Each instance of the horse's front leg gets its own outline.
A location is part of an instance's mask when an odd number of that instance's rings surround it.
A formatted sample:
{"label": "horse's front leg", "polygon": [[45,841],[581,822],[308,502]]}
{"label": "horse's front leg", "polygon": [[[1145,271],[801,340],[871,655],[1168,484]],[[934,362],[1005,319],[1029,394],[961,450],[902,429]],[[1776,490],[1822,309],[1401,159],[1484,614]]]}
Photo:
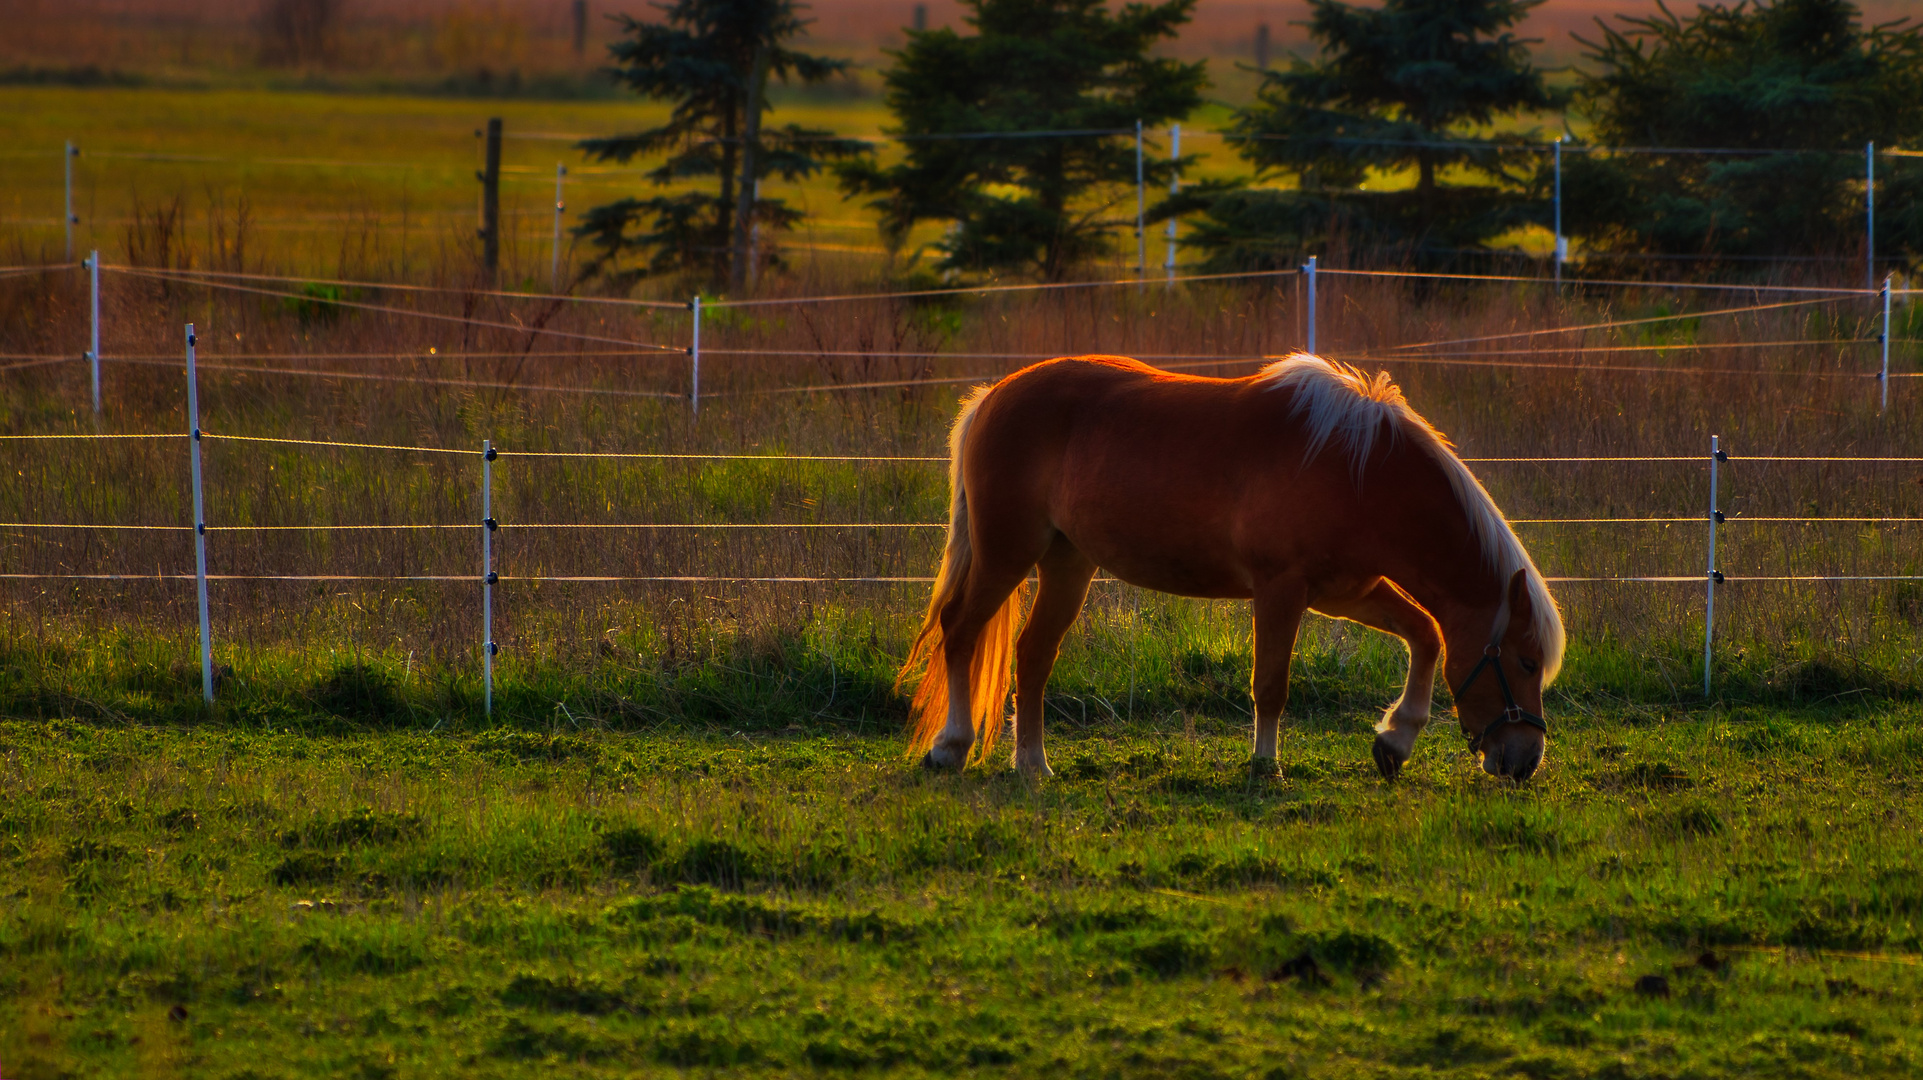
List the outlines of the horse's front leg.
{"label": "horse's front leg", "polygon": [[1307,590],[1303,582],[1293,579],[1279,579],[1264,583],[1256,589],[1253,603],[1255,634],[1252,688],[1255,710],[1253,757],[1260,761],[1273,761],[1277,755],[1279,721],[1286,708],[1291,660],[1302,618],[1307,608]]}
{"label": "horse's front leg", "polygon": [[1442,646],[1442,635],[1434,618],[1397,586],[1384,578],[1358,600],[1335,603],[1317,603],[1317,610],[1336,617],[1348,619],[1404,639],[1411,655],[1407,679],[1401,697],[1387,709],[1376,729],[1378,733],[1372,747],[1373,756],[1384,779],[1394,780],[1412,753],[1414,743],[1430,719],[1434,680]]}

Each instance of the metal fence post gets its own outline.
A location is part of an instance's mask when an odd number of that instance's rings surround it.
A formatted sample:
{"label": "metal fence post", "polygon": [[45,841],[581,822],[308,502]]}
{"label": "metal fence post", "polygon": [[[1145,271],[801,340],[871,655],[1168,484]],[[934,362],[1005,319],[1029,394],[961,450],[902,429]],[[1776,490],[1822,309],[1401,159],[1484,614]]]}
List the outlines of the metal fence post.
{"label": "metal fence post", "polygon": [[1563,136],[1557,136],[1554,147],[1554,273],[1556,288],[1560,292],[1563,264],[1567,256],[1567,241],[1563,233],[1563,185],[1562,162]]}
{"label": "metal fence post", "polygon": [[498,647],[492,636],[493,589],[499,578],[492,568],[491,540],[498,524],[491,512],[491,466],[497,455],[489,440],[483,440],[483,461],[482,494],[483,498],[482,541],[484,700],[485,715],[492,717],[493,666]]}
{"label": "metal fence post", "polygon": [[1138,241],[1138,258],[1137,271],[1138,277],[1145,276],[1146,270],[1145,201],[1143,122],[1138,119],[1135,124],[1135,172],[1138,200],[1136,233]]}
{"label": "metal fence post", "polygon": [[93,409],[97,417],[101,412],[100,328],[99,257],[97,249],[92,251],[86,262],[89,272],[91,300],[90,347],[87,354],[91,370],[91,385]]}
{"label": "metal fence post", "polygon": [[558,292],[560,285],[561,240],[565,207],[564,196],[564,182],[566,175],[566,166],[557,162],[555,206],[553,229],[553,243],[551,273],[551,292]]}
{"label": "metal fence post", "polygon": [[[1175,273],[1177,250],[1177,218],[1171,213],[1166,228],[1167,249],[1165,261],[1165,273],[1171,284]],[[1171,126],[1171,175],[1169,191],[1172,200],[1179,192],[1179,166],[1181,127],[1179,123]]]}
{"label": "metal fence post", "polygon": [[1880,336],[1881,358],[1881,368],[1879,376],[1881,395],[1879,414],[1887,410],[1890,378],[1889,365],[1889,356],[1891,332],[1891,315],[1892,275],[1886,275],[1882,288],[1882,330]]}
{"label": "metal fence post", "polygon": [[691,345],[689,351],[691,359],[691,411],[698,414],[700,365],[701,300],[698,294],[691,301],[692,322]]}
{"label": "metal fence post", "polygon": [[1306,276],[1306,351],[1311,354],[1316,354],[1317,342],[1316,310],[1318,256],[1311,256],[1303,268]]}
{"label": "metal fence post", "polygon": [[1704,694],[1707,698],[1711,694],[1714,604],[1716,586],[1724,581],[1724,576],[1717,568],[1716,550],[1717,528],[1725,519],[1723,514],[1717,507],[1718,463],[1727,460],[1726,452],[1720,448],[1719,436],[1712,436],[1710,463],[1710,500],[1706,579],[1707,584],[1704,659]]}
{"label": "metal fence post", "polygon": [[1874,200],[1875,180],[1874,163],[1875,157],[1874,140],[1866,143],[1866,288],[1875,288],[1874,270],[1875,256],[1874,234],[1875,216],[1875,205]]}
{"label": "metal fence post", "polygon": [[188,323],[185,330],[191,472],[201,666],[204,702],[210,705],[214,702],[214,691],[207,577],[201,446],[202,434],[198,421],[196,358],[197,337],[194,324]]}
{"label": "metal fence post", "polygon": [[72,141],[66,141],[63,157],[65,176],[65,207],[64,220],[66,241],[65,246],[65,261],[71,262],[74,254],[74,227],[77,223],[78,219],[73,210],[73,163],[78,154],[78,149]]}

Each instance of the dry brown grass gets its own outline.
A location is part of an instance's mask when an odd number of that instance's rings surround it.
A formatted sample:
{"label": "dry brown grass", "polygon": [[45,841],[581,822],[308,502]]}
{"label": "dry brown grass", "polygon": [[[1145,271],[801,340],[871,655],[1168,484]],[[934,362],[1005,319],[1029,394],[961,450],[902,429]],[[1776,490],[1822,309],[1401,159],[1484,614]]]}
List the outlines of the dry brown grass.
{"label": "dry brown grass", "polygon": [[[1300,342],[1300,308],[1292,279],[708,310],[699,417],[685,396],[689,363],[682,353],[607,354],[608,346],[454,322],[434,322],[109,274],[104,298],[105,432],[184,431],[181,324],[200,326],[202,426],[215,433],[466,448],[490,438],[508,454],[496,467],[497,567],[504,575],[900,577],[932,573],[940,529],[782,530],[528,529],[529,524],[940,522],[947,502],[940,465],[516,459],[525,450],[937,455],[962,381],[797,394],[795,387],[991,377],[1025,361],[961,355],[1108,352],[1166,358],[1275,356]],[[1487,360],[1585,367],[1456,366],[1389,356],[1395,345],[1771,301],[1773,296],[1572,289],[1561,299],[1537,284],[1452,284],[1325,275],[1319,336],[1327,353],[1391,370],[1416,406],[1473,457],[1703,455],[1713,433],[1735,454],[1923,455],[1911,383],[1897,382],[1888,415],[1877,414],[1871,303],[1864,299],[1487,345]],[[476,458],[208,442],[208,522],[218,525],[471,524],[479,518]],[[503,589],[498,636],[566,653],[586,651],[611,627],[768,633],[806,626],[817,603],[879,607],[906,630],[925,585],[539,584],[522,581]],[[215,586],[221,641],[346,641],[454,658],[476,638],[478,590],[461,583],[226,583]],[[16,481],[0,490],[0,520],[178,525],[188,522],[185,444],[102,441],[10,445]],[[1499,502],[1513,518],[1694,517],[1707,511],[1706,467],[1693,462],[1478,465]],[[220,531],[209,541],[214,574],[478,574],[478,531]],[[1729,585],[1719,608],[1729,634],[1791,650],[1887,651],[1918,619],[1912,586]],[[1923,516],[1917,465],[1737,463],[1724,469],[1722,506],[1734,516]],[[1913,526],[1736,524],[1723,528],[1721,565],[1728,574],[1917,573]],[[1551,576],[1700,574],[1706,526],[1691,524],[1520,525],[1525,540]],[[191,591],[178,583],[9,582],[5,588],[15,634],[64,625],[190,627]],[[687,341],[686,313],[446,294],[364,291],[359,301],[676,347]],[[4,543],[11,572],[149,574],[192,569],[186,532],[10,531]],[[1579,640],[1680,640],[1700,631],[1700,586],[1605,583],[1558,586]],[[0,351],[72,351],[85,335],[84,295],[74,275],[0,284]],[[9,373],[4,399],[7,434],[94,430],[78,363]],[[769,281],[764,296],[809,296],[877,286],[845,264]],[[449,286],[478,279],[452,255],[434,273]],[[1576,353],[1570,345],[1665,345],[1652,352]],[[1244,361],[1189,369],[1228,376],[1253,369]],[[1109,589],[1097,606],[1113,615],[1124,594]],[[266,373],[267,367],[334,373],[332,378]]]}

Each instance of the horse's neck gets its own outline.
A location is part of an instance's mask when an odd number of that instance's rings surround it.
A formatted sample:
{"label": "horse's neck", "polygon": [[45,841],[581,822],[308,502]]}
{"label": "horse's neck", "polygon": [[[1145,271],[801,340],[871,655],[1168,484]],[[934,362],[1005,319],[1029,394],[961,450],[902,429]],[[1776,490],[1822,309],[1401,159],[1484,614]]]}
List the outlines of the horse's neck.
{"label": "horse's neck", "polygon": [[1480,539],[1471,532],[1469,517],[1440,473],[1441,466],[1430,462],[1439,483],[1418,485],[1400,501],[1398,528],[1406,535],[1424,539],[1403,546],[1402,554],[1405,565],[1387,574],[1437,620],[1453,660],[1477,656],[1488,642],[1503,599],[1504,579],[1485,559]]}

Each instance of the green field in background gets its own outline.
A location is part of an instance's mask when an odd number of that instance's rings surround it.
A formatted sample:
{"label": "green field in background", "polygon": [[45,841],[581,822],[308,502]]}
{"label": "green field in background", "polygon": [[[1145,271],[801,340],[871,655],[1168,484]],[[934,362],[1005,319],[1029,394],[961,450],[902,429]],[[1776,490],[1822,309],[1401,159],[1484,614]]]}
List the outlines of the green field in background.
{"label": "green field in background", "polygon": [[[591,206],[657,190],[640,178],[642,168],[588,164],[571,140],[638,130],[664,121],[667,107],[642,102],[506,100],[225,89],[11,87],[0,88],[11,150],[0,158],[0,235],[10,236],[14,259],[60,255],[63,244],[61,146],[72,139],[83,151],[75,164],[76,247],[120,258],[137,204],[150,210],[178,196],[186,203],[190,242],[211,244],[209,207],[220,206],[229,221],[245,199],[253,232],[251,257],[270,269],[324,274],[378,251],[385,268],[425,267],[444,254],[475,246],[482,142],[474,134],[492,115],[504,119],[502,204],[509,262],[545,270],[550,249],[555,165],[568,166],[568,225]],[[765,190],[807,211],[810,219],[790,238],[799,260],[810,247],[823,253],[874,256],[883,252],[873,212],[842,198],[831,174],[798,185],[771,183]],[[878,136],[892,121],[878,98],[820,102],[778,97],[770,123],[797,123],[855,136]],[[1199,178],[1243,171],[1219,139],[1200,134],[1226,124],[1227,108],[1211,105],[1185,125],[1184,151],[1209,155],[1193,173]],[[910,247],[939,237],[940,227],[930,226],[912,238]],[[1115,213],[1133,216],[1133,197]],[[1159,255],[1159,229],[1150,243]],[[884,142],[884,161],[896,151]]]}

